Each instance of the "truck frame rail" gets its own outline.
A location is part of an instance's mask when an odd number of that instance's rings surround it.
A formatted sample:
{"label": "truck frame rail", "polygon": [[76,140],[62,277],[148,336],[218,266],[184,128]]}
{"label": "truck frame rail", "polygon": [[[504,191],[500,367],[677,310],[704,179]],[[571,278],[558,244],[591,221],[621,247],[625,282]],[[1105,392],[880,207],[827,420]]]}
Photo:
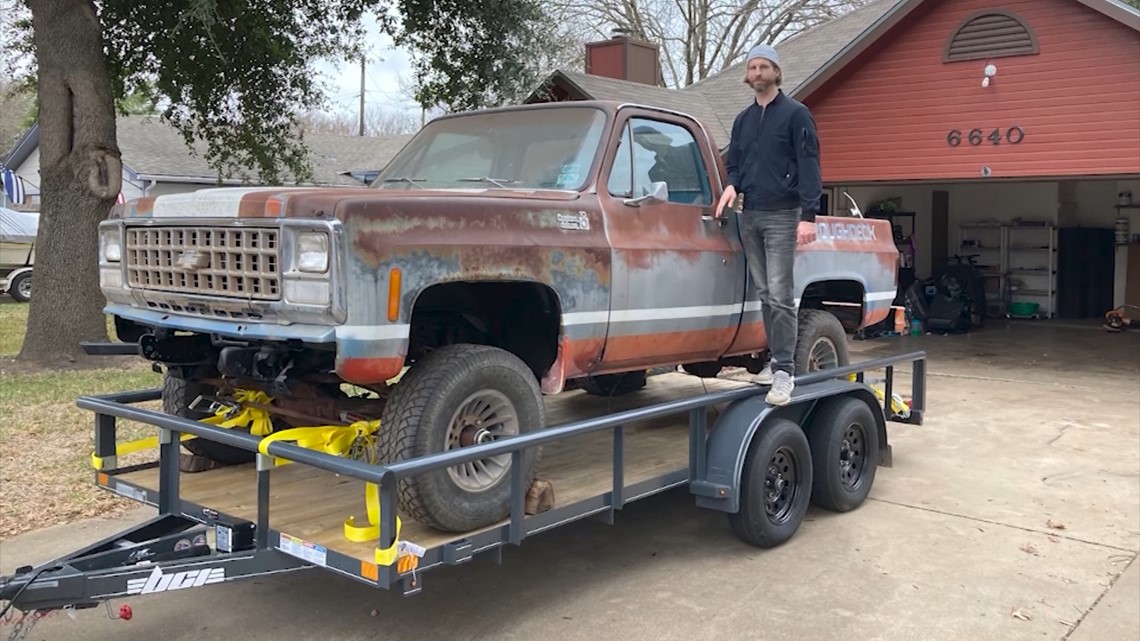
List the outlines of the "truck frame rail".
{"label": "truck frame rail", "polygon": [[[799,375],[791,404],[777,409],[763,402],[764,387],[749,384],[567,422],[534,432],[385,465],[328,454],[279,440],[263,445],[258,436],[135,406],[162,398],[158,388],[78,398],[77,407],[94,412],[96,484],[113,492],[158,508],[156,518],[37,568],[23,567],[13,576],[0,578],[0,600],[24,612],[92,607],[113,598],[196,587],[278,573],[321,567],[371,586],[414,594],[422,589],[422,573],[437,566],[466,564],[479,554],[501,563],[503,548],[564,524],[591,517],[613,524],[616,513],[629,503],[686,484],[699,506],[732,514],[741,509],[742,464],[753,438],[772,417],[781,417],[805,426],[820,403],[843,396],[858,398],[873,410],[878,430],[878,465],[891,466],[891,452],[885,429],[886,421],[922,425],[926,398],[926,353],[917,351]],[[424,548],[399,539],[397,481],[496,455],[511,455],[509,518],[496,525],[454,537],[440,544]],[[378,486],[378,535],[374,560],[313,543],[271,525],[270,498],[276,458]],[[604,431],[612,433],[612,480],[608,490],[529,514],[521,461],[525,450]],[[179,446],[185,433],[256,453],[256,517],[248,519],[188,500],[180,493]],[[630,484],[625,480],[626,426],[636,421],[688,415],[688,464]],[[158,428],[159,460],[140,466],[117,468],[116,425],[121,418]],[[893,382],[896,365],[912,363],[911,403],[905,412],[898,412]],[[124,473],[158,466],[158,490],[122,479]],[[863,381],[865,372],[885,369],[884,389],[877,390]],[[710,409],[726,406],[710,425]]]}

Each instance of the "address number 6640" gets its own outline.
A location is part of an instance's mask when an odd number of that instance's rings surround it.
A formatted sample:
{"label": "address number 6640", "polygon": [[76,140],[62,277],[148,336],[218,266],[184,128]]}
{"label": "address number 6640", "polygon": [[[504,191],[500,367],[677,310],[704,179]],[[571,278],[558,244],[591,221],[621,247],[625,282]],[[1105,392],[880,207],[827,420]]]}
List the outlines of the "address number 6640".
{"label": "address number 6640", "polygon": [[[987,136],[981,128],[973,128],[966,137],[969,144],[976,147],[988,139],[994,146],[1000,144],[1003,139],[1010,144],[1018,144],[1025,138],[1025,131],[1019,126],[1013,126],[1002,132],[1000,128],[994,128]],[[947,134],[947,142],[949,146],[956,147],[962,143],[963,132],[954,128]]]}

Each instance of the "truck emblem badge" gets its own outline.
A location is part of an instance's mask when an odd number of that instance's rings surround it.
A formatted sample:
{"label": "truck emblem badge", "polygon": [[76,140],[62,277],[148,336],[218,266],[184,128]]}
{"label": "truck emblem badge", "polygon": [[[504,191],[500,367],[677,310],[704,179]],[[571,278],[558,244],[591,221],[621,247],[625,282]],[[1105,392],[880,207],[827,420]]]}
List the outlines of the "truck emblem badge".
{"label": "truck emblem badge", "polygon": [[155,567],[152,573],[146,578],[130,579],[128,582],[127,593],[131,595],[155,593],[199,587],[206,585],[220,583],[225,581],[225,569],[220,567],[186,571],[169,574],[164,574],[159,567]]}
{"label": "truck emblem badge", "polygon": [[583,231],[590,231],[590,224],[588,216],[585,211],[580,211],[576,214],[570,214],[558,213],[557,215],[560,228],[564,230]]}
{"label": "truck emblem badge", "polygon": [[834,240],[848,240],[870,242],[876,241],[875,229],[871,224],[863,223],[819,222],[816,226],[818,239],[827,241]]}
{"label": "truck emblem badge", "polygon": [[195,271],[209,266],[210,260],[210,255],[196,250],[189,250],[181,253],[176,261],[177,266],[182,269],[191,271]]}

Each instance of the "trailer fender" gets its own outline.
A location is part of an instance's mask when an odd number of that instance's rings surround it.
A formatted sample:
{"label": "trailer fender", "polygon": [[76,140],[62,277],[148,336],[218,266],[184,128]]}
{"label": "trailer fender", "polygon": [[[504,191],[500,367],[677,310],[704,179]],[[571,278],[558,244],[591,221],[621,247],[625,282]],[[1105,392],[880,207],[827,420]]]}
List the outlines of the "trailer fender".
{"label": "trailer fender", "polygon": [[833,380],[813,384],[810,389],[798,390],[791,403],[783,407],[775,407],[766,403],[762,393],[732,402],[715,421],[709,433],[705,449],[704,465],[698,469],[690,488],[699,507],[734,513],[739,510],[740,485],[746,456],[754,437],[772,417],[782,417],[791,420],[805,429],[810,429],[811,419],[820,403],[841,396],[852,396],[864,401],[872,408],[880,439],[880,465],[890,465],[890,449],[887,439],[885,419],[872,390],[862,383],[842,380]]}

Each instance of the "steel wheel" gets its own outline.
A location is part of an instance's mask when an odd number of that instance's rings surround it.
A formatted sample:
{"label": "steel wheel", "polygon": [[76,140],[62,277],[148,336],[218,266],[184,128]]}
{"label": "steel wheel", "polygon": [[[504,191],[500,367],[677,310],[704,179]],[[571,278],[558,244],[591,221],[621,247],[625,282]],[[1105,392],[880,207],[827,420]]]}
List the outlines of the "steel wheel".
{"label": "steel wheel", "polygon": [[[462,402],[452,417],[446,438],[445,449],[450,450],[490,442],[507,435],[519,434],[519,423],[516,411],[508,398],[500,392],[488,389],[473,393]],[[509,472],[511,457],[508,453],[463,464],[448,469],[449,476],[456,485],[468,492],[480,492],[495,486]]]}
{"label": "steel wheel", "polygon": [[859,488],[865,477],[865,470],[866,454],[865,449],[867,442],[863,427],[857,423],[851,423],[847,427],[843,435],[839,453],[839,459],[840,477],[844,488],[852,491]]}
{"label": "steel wheel", "polygon": [[812,346],[809,355],[807,372],[812,372],[824,369],[831,369],[839,367],[839,357],[838,350],[834,342],[829,337],[819,337]]}
{"label": "steel wheel", "polygon": [[17,290],[20,295],[27,300],[31,299],[32,291],[32,277],[27,277],[29,278],[22,279],[18,285]]}
{"label": "steel wheel", "polygon": [[784,446],[776,450],[769,462],[765,484],[765,509],[769,519],[776,524],[782,524],[786,522],[792,512],[798,490],[797,476],[798,468],[795,453],[788,447]]}

